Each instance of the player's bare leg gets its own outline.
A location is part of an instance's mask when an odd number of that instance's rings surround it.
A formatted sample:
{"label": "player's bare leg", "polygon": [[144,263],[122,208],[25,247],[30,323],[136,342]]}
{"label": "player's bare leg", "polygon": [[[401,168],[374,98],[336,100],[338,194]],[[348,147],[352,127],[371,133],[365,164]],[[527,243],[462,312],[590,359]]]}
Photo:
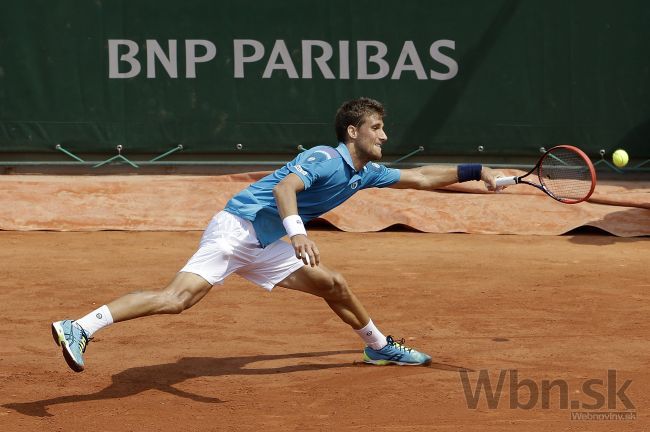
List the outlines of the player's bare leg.
{"label": "player's bare leg", "polygon": [[52,334],[55,341],[61,347],[65,359],[70,368],[77,372],[81,372],[85,366],[83,356],[88,342],[94,333],[98,330],[113,323],[150,315],[179,313],[200,301],[210,290],[212,285],[201,277],[192,273],[182,272],[177,274],[168,286],[160,290],[148,291],[140,291],[127,294],[75,321],[69,319],[52,323]]}
{"label": "player's bare leg", "polygon": [[316,267],[304,266],[277,284],[278,286],[311,294],[323,298],[334,312],[346,323],[356,330],[363,328],[370,320],[369,315],[365,308],[349,288],[346,281],[342,275],[329,269],[322,265]]}
{"label": "player's bare leg", "polygon": [[196,274],[184,272],[179,272],[166,288],[160,290],[146,291],[137,291],[123,296],[106,305],[113,316],[113,322],[119,322],[150,315],[159,314],[172,314],[179,313],[191,307],[203,298],[210,290],[212,285]]}
{"label": "player's bare leg", "polygon": [[364,362],[379,365],[397,364],[402,365],[428,365],[431,361],[431,357],[405,346],[403,341],[396,342],[391,336],[385,337],[376,327],[370,318],[368,312],[350,289],[342,275],[327,268],[322,265],[313,267],[304,266],[276,285],[282,287],[307,293],[323,298],[334,312],[345,322],[352,327],[355,331],[368,345],[364,351]]}

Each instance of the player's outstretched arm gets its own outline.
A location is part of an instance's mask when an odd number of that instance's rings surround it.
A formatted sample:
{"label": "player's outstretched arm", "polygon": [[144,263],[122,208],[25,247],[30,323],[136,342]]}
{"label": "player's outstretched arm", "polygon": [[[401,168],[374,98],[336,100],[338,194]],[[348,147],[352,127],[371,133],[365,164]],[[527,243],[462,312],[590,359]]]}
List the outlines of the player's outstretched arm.
{"label": "player's outstretched arm", "polygon": [[308,238],[298,212],[297,199],[297,193],[304,190],[304,183],[296,174],[290,173],[273,188],[273,192],[280,215],[288,235],[296,252],[296,257],[302,260],[306,265],[317,266],[320,264],[320,254],[315,243]]}
{"label": "player's outstretched arm", "polygon": [[[400,170],[400,180],[389,187],[393,188],[427,190],[432,190],[456,183],[460,181],[475,180],[483,180],[489,190],[496,190],[496,179],[502,174],[484,166],[476,169],[474,177],[470,169],[471,178],[460,178],[467,172],[457,166],[435,165],[429,165],[421,167]],[[478,165],[472,164],[476,167]]]}

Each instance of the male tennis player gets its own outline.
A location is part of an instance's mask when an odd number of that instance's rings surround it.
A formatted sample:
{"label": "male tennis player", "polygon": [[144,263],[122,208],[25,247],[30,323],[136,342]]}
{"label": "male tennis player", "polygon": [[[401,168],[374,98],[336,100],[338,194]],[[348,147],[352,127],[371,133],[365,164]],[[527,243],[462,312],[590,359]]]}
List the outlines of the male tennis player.
{"label": "male tennis player", "polygon": [[[453,167],[431,165],[412,169],[393,169],[374,163],[382,158],[382,146],[387,140],[383,121],[384,109],[381,103],[368,98],[358,98],[344,103],[336,113],[335,126],[339,143],[337,147],[319,146],[303,152],[284,166],[235,195],[220,212],[215,215],[204,233],[197,251],[166,288],[156,291],[143,291],[127,294],[75,321],[65,320],[52,323],[53,336],[69,366],[78,373],[84,369],[84,355],[88,342],[97,331],[113,323],[150,315],[179,313],[191,307],[204,297],[214,284],[222,284],[225,278],[233,272],[268,290],[278,286],[322,297],[332,310],[359,335],[366,345],[363,354],[364,362],[379,365],[428,365],[432,357],[407,346],[380,331],[341,275],[321,264],[321,257],[315,242],[308,237],[304,224],[341,204],[362,188],[385,187],[430,190],[458,182],[483,179],[490,190],[495,190],[495,172],[478,164],[465,164]],[[291,244],[280,239],[287,234]]]}

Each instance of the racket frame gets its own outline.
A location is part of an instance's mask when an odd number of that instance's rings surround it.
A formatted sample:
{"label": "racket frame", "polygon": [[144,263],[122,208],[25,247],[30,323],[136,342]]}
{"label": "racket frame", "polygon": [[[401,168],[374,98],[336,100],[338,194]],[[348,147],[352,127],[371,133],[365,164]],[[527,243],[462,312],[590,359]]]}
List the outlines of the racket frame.
{"label": "racket frame", "polygon": [[[558,145],[546,151],[540,158],[535,166],[528,172],[521,176],[514,176],[497,178],[497,186],[503,186],[523,183],[537,188],[545,193],[552,198],[560,202],[567,204],[576,204],[587,200],[592,194],[595,188],[596,182],[596,174],[595,169],[588,156],[581,150],[575,146],[567,145]],[[588,193],[582,199],[573,199],[557,197],[549,191],[542,180],[540,169],[545,158],[550,156],[552,151],[560,148],[564,148],[574,152],[582,158],[590,172],[591,178],[591,187]],[[528,181],[524,179],[536,171],[539,184]]]}

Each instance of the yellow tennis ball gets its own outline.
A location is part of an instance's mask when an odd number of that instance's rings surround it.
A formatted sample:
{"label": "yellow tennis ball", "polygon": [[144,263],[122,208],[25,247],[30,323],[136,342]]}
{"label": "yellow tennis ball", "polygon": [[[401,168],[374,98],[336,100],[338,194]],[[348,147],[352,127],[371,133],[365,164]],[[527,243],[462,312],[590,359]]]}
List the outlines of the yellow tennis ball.
{"label": "yellow tennis ball", "polygon": [[629,157],[626,151],[622,149],[618,149],[612,154],[612,158],[613,164],[617,167],[621,168],[625,166],[626,166],[629,160]]}

